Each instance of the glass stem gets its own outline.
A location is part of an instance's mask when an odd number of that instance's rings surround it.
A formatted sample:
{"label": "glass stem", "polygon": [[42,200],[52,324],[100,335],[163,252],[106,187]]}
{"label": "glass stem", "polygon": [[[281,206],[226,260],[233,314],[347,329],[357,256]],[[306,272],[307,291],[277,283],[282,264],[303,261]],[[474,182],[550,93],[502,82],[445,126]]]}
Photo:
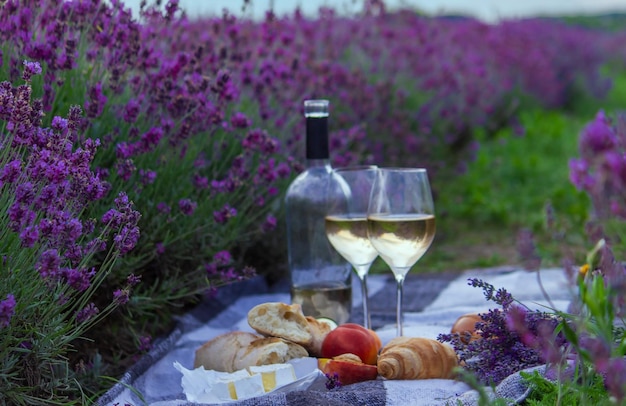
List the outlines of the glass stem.
{"label": "glass stem", "polygon": [[368,298],[367,279],[367,275],[364,275],[360,278],[362,290],[362,303],[364,318],[364,327],[371,330],[371,320],[369,311],[368,306]]}
{"label": "glass stem", "polygon": [[396,336],[400,338],[403,334],[403,321],[402,302],[403,284],[404,280],[404,276],[396,276],[397,286],[397,298],[396,311],[397,327],[397,331]]}

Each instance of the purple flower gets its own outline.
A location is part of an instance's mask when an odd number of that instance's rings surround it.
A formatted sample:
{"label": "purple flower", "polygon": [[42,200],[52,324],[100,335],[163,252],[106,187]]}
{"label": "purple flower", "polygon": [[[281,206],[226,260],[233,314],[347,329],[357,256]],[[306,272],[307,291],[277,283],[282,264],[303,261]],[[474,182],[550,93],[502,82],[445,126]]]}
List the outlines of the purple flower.
{"label": "purple flower", "polygon": [[115,147],[116,152],[116,156],[121,159],[128,159],[134,155],[135,153],[135,144],[130,144],[126,142],[119,142]]}
{"label": "purple flower", "polygon": [[91,118],[97,118],[103,113],[105,105],[108,99],[103,93],[102,88],[102,84],[98,82],[95,86],[92,86],[89,90],[89,99],[85,103],[85,111],[87,116]]}
{"label": "purple flower", "polygon": [[214,263],[218,266],[223,266],[228,264],[232,261],[232,257],[230,253],[229,252],[224,250],[225,251],[220,251],[215,254],[213,258]]}
{"label": "purple flower", "polygon": [[258,150],[268,154],[276,152],[278,150],[279,144],[277,140],[269,136],[264,130],[254,129],[248,132],[248,133],[242,142],[242,146],[247,149],[254,150]]}
{"label": "purple flower", "polygon": [[68,129],[68,120],[62,117],[58,116],[54,116],[51,123],[51,128],[57,131],[62,132]]}
{"label": "purple flower", "polygon": [[23,63],[24,67],[23,73],[22,76],[23,80],[29,83],[32,77],[32,76],[41,74],[42,70],[41,65],[37,62],[30,62],[25,60]]}
{"label": "purple flower", "polygon": [[270,214],[268,214],[262,226],[262,228],[263,232],[267,232],[271,231],[275,229],[277,225],[277,218]]}
{"label": "purple flower", "polygon": [[624,400],[626,384],[626,360],[624,357],[620,356],[608,360],[603,368],[598,371],[603,373],[605,378],[605,384],[611,394],[617,399],[618,403]]}
{"label": "purple flower", "polygon": [[66,268],[62,270],[62,272],[64,278],[68,284],[75,289],[80,292],[87,290],[91,284],[91,280],[95,273],[95,269],[88,270],[77,268],[79,269],[71,268]]}
{"label": "purple flower", "polygon": [[589,165],[586,160],[580,159],[571,159],[569,163],[570,173],[570,180],[575,187],[580,190],[591,190],[596,183],[595,179],[589,172]]}
{"label": "purple flower", "polygon": [[141,280],[141,276],[133,275],[135,274],[130,274],[127,278],[127,282],[130,287],[137,285]]}
{"label": "purple flower", "polygon": [[8,327],[11,319],[15,313],[16,300],[13,294],[8,294],[4,300],[0,301],[0,327]]}
{"label": "purple flower", "polygon": [[197,207],[197,203],[192,201],[189,199],[181,199],[179,202],[179,208],[184,215],[190,216],[193,214]]}
{"label": "purple flower", "polygon": [[113,229],[119,229],[124,227],[129,228],[135,227],[142,215],[133,208],[133,204],[129,199],[125,192],[120,192],[114,201],[116,208],[114,209],[110,209],[102,216],[101,221],[102,223],[106,224]]}
{"label": "purple flower", "polygon": [[137,169],[132,159],[124,159],[117,162],[115,166],[117,171],[118,176],[125,181],[128,181],[136,170]]}
{"label": "purple flower", "polygon": [[150,336],[141,336],[140,338],[139,336],[139,341],[138,350],[142,352],[145,351],[149,351],[152,347],[152,337]]}
{"label": "purple flower", "polygon": [[147,185],[152,184],[155,182],[157,175],[158,174],[154,171],[150,170],[146,170],[140,169],[140,171],[139,172],[142,184]]}
{"label": "purple flower", "polygon": [[20,233],[20,237],[21,243],[23,247],[32,248],[39,238],[39,230],[37,226],[28,226],[24,228]]}
{"label": "purple flower", "polygon": [[231,116],[231,123],[234,128],[241,128],[241,129],[249,127],[251,122],[250,121],[246,116],[244,113],[238,112]]}
{"label": "purple flower", "polygon": [[130,295],[128,289],[116,289],[113,294],[114,299],[113,297],[114,302],[121,305],[125,304],[129,301],[129,297]]}
{"label": "purple flower", "polygon": [[169,205],[164,202],[159,202],[156,207],[159,212],[163,214],[169,214],[171,211],[171,209]]}
{"label": "purple flower", "polygon": [[12,183],[16,181],[20,175],[21,171],[22,161],[18,159],[6,163],[0,175],[0,181],[7,183]]}
{"label": "purple flower", "polygon": [[209,182],[208,178],[197,174],[196,173],[193,177],[192,181],[194,186],[199,189],[207,189],[209,186]]}
{"label": "purple flower", "polygon": [[139,114],[140,107],[141,105],[138,99],[133,98],[128,101],[124,109],[123,120],[129,123],[133,123],[137,118]]}
{"label": "purple flower", "polygon": [[486,299],[501,305],[503,309],[491,309],[486,313],[480,314],[482,321],[477,323],[477,329],[480,333],[480,338],[468,342],[459,334],[440,334],[438,340],[451,343],[462,361],[466,362],[466,367],[476,374],[477,378],[484,383],[498,383],[509,375],[525,368],[548,362],[559,362],[561,358],[561,350],[567,344],[562,334],[555,333],[559,320],[552,315],[514,305],[513,297],[504,289],[496,290],[494,286],[478,279],[469,279],[469,285],[482,288]]}
{"label": "purple flower", "polygon": [[73,244],[79,239],[82,234],[83,230],[83,226],[80,220],[76,218],[72,218],[64,224],[64,231],[63,235],[67,244]]}
{"label": "purple flower", "polygon": [[617,139],[615,133],[603,111],[600,111],[592,122],[586,125],[581,134],[580,143],[580,149],[583,154],[591,153],[592,155],[612,149],[617,143]]}
{"label": "purple flower", "polygon": [[290,166],[286,163],[282,162],[278,164],[276,168],[276,172],[280,178],[286,178],[290,175],[291,171],[291,170]]}
{"label": "purple flower", "polygon": [[139,227],[135,226],[131,226],[125,225],[114,237],[114,244],[117,250],[123,255],[131,251],[136,245],[139,239],[140,235]]}
{"label": "purple flower", "polygon": [[154,127],[145,133],[141,135],[141,140],[142,152],[146,152],[157,146],[164,134],[163,129],[159,127]]}
{"label": "purple flower", "polygon": [[228,220],[228,219],[237,215],[237,210],[229,205],[227,203],[222,209],[218,211],[214,211],[213,215],[214,217],[214,221],[219,224],[225,224]]}
{"label": "purple flower", "polygon": [[56,249],[48,249],[42,253],[36,266],[37,269],[42,278],[56,277],[59,272],[61,263],[61,259]]}
{"label": "purple flower", "polygon": [[31,181],[26,182],[22,183],[16,188],[15,193],[15,198],[16,202],[23,203],[21,204],[29,205],[33,202],[35,195],[34,187]]}
{"label": "purple flower", "polygon": [[42,210],[53,205],[56,201],[58,194],[58,186],[54,184],[48,184],[43,187],[40,192],[38,197],[36,199],[35,206],[38,210]]}
{"label": "purple flower", "polygon": [[82,323],[87,321],[98,314],[100,310],[96,307],[94,303],[90,303],[82,309],[76,312],[75,317],[75,318],[78,323]]}
{"label": "purple flower", "polygon": [[161,242],[159,242],[155,244],[155,251],[157,255],[163,255],[165,252],[165,245]]}

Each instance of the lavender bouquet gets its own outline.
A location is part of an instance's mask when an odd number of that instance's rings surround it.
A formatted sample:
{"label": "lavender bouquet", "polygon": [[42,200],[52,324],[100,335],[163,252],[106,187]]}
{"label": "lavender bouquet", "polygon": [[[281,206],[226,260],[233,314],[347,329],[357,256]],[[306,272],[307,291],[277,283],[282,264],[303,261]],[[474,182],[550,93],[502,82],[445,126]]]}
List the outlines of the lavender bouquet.
{"label": "lavender bouquet", "polygon": [[[509,293],[477,279],[469,280],[470,285],[482,288],[486,298],[501,307],[480,315],[481,321],[475,324],[480,337],[472,340],[469,334],[441,334],[439,340],[450,343],[456,350],[464,367],[483,385],[497,384],[511,374],[521,373],[535,390],[530,400],[536,404],[592,404],[622,402],[626,395],[626,350],[624,328],[626,266],[619,258],[623,258],[624,204],[626,194],[626,154],[626,122],[622,113],[610,118],[601,111],[582,131],[580,139],[581,158],[573,159],[570,166],[572,180],[575,185],[588,193],[594,209],[588,223],[589,240],[595,243],[582,266],[574,266],[571,259],[565,258],[564,267],[576,292],[568,312],[532,310],[517,303]],[[520,233],[519,249],[530,271],[538,272],[541,261],[529,232]],[[546,374],[519,372],[527,368],[546,364]]]}

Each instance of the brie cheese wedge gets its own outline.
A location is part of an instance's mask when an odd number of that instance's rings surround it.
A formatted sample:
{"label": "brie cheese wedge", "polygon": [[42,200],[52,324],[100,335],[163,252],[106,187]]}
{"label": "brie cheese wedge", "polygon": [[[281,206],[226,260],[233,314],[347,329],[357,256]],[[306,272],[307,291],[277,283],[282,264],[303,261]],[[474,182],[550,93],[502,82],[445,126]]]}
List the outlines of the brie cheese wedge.
{"label": "brie cheese wedge", "polygon": [[266,393],[276,388],[287,384],[293,382],[297,379],[293,365],[289,364],[269,364],[271,365],[255,366],[248,367],[249,372],[253,375],[261,375],[263,386]]}

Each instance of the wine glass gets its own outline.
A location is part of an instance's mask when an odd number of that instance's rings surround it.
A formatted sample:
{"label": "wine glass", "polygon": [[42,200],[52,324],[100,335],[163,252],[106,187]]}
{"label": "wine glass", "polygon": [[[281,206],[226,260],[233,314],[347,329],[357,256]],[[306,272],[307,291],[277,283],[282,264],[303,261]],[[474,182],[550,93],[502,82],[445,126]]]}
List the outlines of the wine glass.
{"label": "wine glass", "polygon": [[397,302],[396,307],[397,329],[397,336],[402,336],[402,291],[405,277],[415,263],[420,259],[430,246],[434,238],[436,227],[433,200],[426,170],[422,168],[379,168],[373,186],[367,214],[367,222],[369,239],[385,263],[389,266],[395,277],[397,284]]}
{"label": "wine glass", "polygon": [[368,306],[367,275],[371,266],[378,254],[370,242],[367,232],[367,210],[372,186],[377,173],[377,166],[354,166],[334,169],[329,188],[328,205],[325,221],[325,229],[328,240],[338,253],[352,265],[360,281],[362,293],[362,302],[364,317],[364,327],[371,328],[371,321]]}

